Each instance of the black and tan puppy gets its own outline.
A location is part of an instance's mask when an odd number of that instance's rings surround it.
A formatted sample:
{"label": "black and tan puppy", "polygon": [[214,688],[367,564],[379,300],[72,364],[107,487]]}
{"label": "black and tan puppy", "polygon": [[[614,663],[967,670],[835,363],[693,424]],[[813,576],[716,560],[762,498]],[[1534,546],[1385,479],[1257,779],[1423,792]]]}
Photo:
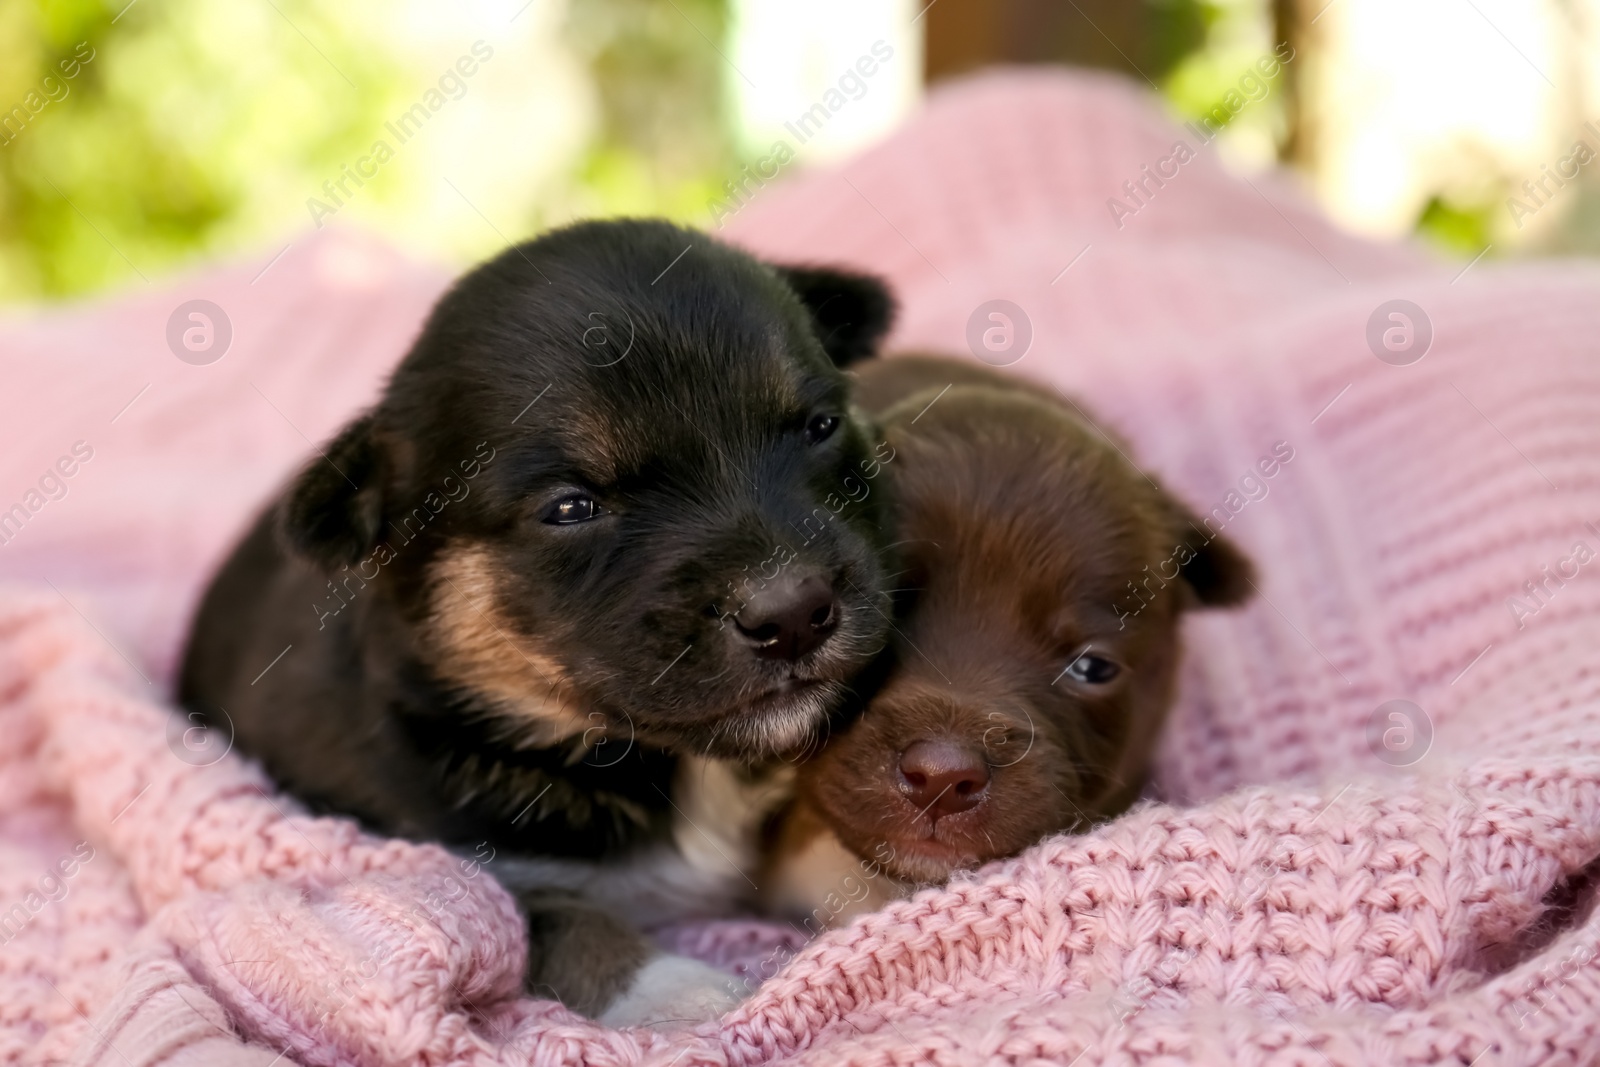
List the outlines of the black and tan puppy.
{"label": "black and tan puppy", "polygon": [[712,1012],[730,1002],[717,975],[696,963],[653,955],[636,926],[725,909],[744,882],[735,852],[758,809],[737,799],[745,768],[808,742],[837,708],[853,675],[883,646],[884,520],[876,497],[835,508],[843,484],[876,467],[870,434],[850,414],[843,366],[871,353],[890,323],[890,297],[876,280],[841,272],[769,266],[700,235],[661,222],[579,224],[510,250],[465,276],[440,300],[376,407],[347,426],[268,509],[222,569],[200,606],[181,674],[182,703],[236,730],[237,746],[315,810],[351,814],[379,832],[493,851],[489,870],[521,896],[530,917],[529,988],[616,1023]]}
{"label": "black and tan puppy", "polygon": [[1043,837],[1117,814],[1136,798],[1173,691],[1180,613],[1188,608],[1239,603],[1251,591],[1249,562],[1125,458],[1126,454],[1058,395],[974,364],[926,357],[901,357],[861,366],[857,402],[882,414],[904,573],[896,583],[899,608],[887,676],[862,715],[799,768],[797,801],[768,856],[768,902],[779,911],[823,921],[896,895],[903,885],[943,881],[953,871],[1020,851]]}

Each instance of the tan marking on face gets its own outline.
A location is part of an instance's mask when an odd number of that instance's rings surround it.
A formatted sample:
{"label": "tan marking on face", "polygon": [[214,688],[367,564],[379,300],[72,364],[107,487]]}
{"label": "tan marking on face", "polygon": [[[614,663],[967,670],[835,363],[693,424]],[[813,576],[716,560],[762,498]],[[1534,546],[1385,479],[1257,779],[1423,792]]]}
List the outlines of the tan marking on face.
{"label": "tan marking on face", "polygon": [[581,735],[601,724],[599,719],[586,714],[560,664],[540,650],[528,636],[517,631],[499,608],[497,568],[490,552],[482,546],[447,545],[429,571],[432,645],[423,652],[441,678],[483,698],[519,727],[515,741],[541,747]]}

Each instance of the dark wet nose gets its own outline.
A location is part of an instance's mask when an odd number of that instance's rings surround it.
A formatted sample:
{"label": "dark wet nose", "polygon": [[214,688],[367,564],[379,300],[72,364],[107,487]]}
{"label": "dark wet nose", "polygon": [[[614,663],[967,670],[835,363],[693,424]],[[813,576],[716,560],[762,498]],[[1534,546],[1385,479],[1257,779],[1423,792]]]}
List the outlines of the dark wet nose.
{"label": "dark wet nose", "polygon": [[779,660],[795,660],[821,645],[837,626],[839,609],[831,584],[816,575],[794,581],[778,579],[752,595],[732,620],[739,633],[760,657]]}
{"label": "dark wet nose", "polygon": [[899,787],[912,803],[935,819],[967,810],[978,804],[985,793],[990,779],[989,768],[982,752],[975,748],[952,740],[922,740],[912,744],[902,754],[899,767]]}

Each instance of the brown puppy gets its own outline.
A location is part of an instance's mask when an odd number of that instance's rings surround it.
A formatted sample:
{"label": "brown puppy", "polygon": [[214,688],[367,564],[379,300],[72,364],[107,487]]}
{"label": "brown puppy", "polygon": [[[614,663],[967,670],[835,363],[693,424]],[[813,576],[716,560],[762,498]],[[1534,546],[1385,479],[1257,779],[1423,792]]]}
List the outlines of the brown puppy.
{"label": "brown puppy", "polygon": [[905,571],[895,583],[896,624],[882,682],[862,716],[799,768],[797,800],[774,831],[764,880],[772,910],[825,925],[843,914],[880,903],[912,884],[943,881],[954,871],[1018,852],[1051,833],[1079,828],[1121,812],[1138,796],[1173,689],[1180,612],[1193,607],[1237,604],[1252,589],[1250,562],[1127,459],[1124,451],[1057,394],[968,362],[902,356],[857,371],[857,403],[878,417],[894,453],[887,465]]}

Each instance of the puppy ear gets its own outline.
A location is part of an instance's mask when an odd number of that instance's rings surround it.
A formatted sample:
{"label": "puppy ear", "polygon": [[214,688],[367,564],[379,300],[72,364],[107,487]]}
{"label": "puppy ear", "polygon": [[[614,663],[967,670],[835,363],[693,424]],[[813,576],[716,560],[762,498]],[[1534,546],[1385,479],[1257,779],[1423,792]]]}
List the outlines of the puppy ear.
{"label": "puppy ear", "polygon": [[280,528],[287,544],[298,554],[328,570],[356,563],[375,547],[382,522],[382,453],[374,437],[371,413],[347,425],[295,480],[280,508]]}
{"label": "puppy ear", "polygon": [[1208,607],[1235,606],[1248,600],[1254,591],[1255,568],[1250,559],[1229,540],[1211,533],[1187,507],[1169,498],[1169,505],[1174,511],[1180,576],[1193,591],[1199,604]]}
{"label": "puppy ear", "polygon": [[774,266],[774,270],[797,294],[810,313],[818,336],[835,365],[842,368],[873,355],[892,324],[895,312],[894,300],[885,283],[872,276],[829,268]]}

